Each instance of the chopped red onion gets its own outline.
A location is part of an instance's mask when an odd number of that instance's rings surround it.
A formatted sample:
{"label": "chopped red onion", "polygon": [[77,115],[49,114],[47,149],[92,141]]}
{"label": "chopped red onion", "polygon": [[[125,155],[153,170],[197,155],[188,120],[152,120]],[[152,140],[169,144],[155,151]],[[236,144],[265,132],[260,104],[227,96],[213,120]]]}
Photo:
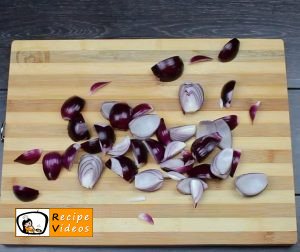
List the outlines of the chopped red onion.
{"label": "chopped red onion", "polygon": [[229,108],[231,105],[232,98],[233,96],[233,92],[235,87],[236,81],[232,80],[228,82],[223,86],[221,93],[220,104],[220,108],[224,108],[222,107]]}
{"label": "chopped red onion", "polygon": [[105,81],[103,82],[97,82],[93,84],[90,88],[90,95],[94,94],[98,89],[102,88],[111,82],[109,81]]}
{"label": "chopped red onion", "polygon": [[64,120],[71,120],[73,116],[81,112],[85,104],[85,100],[80,97],[76,96],[72,96],[64,102],[61,108],[61,115]]}
{"label": "chopped red onion", "polygon": [[79,144],[76,143],[71,145],[67,148],[62,156],[62,166],[68,169],[68,170],[72,167],[76,157],[76,155],[78,152],[80,148],[80,144]]}
{"label": "chopped red onion", "polygon": [[207,56],[201,55],[197,55],[193,56],[190,60],[191,65],[193,63],[204,62],[213,60],[212,59],[212,58]]}
{"label": "chopped red onion", "polygon": [[35,200],[38,196],[39,195],[39,191],[35,189],[23,186],[17,185],[13,185],[13,190],[14,194],[18,199],[22,201],[27,202]]}
{"label": "chopped red onion", "polygon": [[184,114],[187,113],[192,113],[198,111],[201,107],[204,101],[204,92],[200,84],[196,83],[188,82],[181,84],[179,91],[179,98],[181,107]]}
{"label": "chopped red onion", "polygon": [[258,101],[256,103],[251,106],[249,110],[249,114],[251,119],[252,125],[254,122],[254,120],[258,109],[261,103],[262,102]]}
{"label": "chopped red onion", "polygon": [[42,163],[43,163],[43,169],[44,173],[48,180],[56,180],[59,175],[60,172],[62,167],[62,159],[61,155],[57,152],[50,152],[45,155],[44,155]]}
{"label": "chopped red onion", "polygon": [[26,165],[30,165],[36,163],[40,158],[42,154],[42,150],[40,149],[34,149],[26,151],[16,158],[14,161],[15,162],[21,163]]}
{"label": "chopped red onion", "polygon": [[153,107],[150,104],[146,103],[143,103],[139,104],[133,108],[132,113],[132,118],[135,118],[145,114],[147,114],[153,111]]}
{"label": "chopped red onion", "polygon": [[219,60],[219,61],[223,62],[227,62],[231,61],[235,58],[238,53],[240,44],[240,42],[237,38],[233,38],[233,39],[226,43],[220,52],[218,56]]}

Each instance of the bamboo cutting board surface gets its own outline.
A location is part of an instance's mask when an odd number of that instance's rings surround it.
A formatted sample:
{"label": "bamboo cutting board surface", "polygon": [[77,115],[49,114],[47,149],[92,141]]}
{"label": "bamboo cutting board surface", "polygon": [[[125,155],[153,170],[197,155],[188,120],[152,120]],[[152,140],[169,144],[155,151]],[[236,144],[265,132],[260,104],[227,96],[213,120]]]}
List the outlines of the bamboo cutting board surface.
{"label": "bamboo cutting board surface", "polygon": [[[216,60],[219,51],[229,39],[150,39],[146,40],[83,40],[61,41],[15,41],[12,46],[7,104],[6,127],[0,205],[0,242],[8,244],[111,245],[228,244],[294,244],[297,238],[288,100],[283,42],[279,40],[251,39],[242,39],[239,54],[233,62],[221,63]],[[93,123],[106,121],[99,112],[100,103],[111,100],[126,101],[133,106],[144,101],[153,105],[157,114],[164,118],[168,127],[190,124],[231,114],[238,114],[240,124],[233,132],[233,147],[244,152],[235,176],[249,172],[265,172],[269,177],[269,185],[265,192],[254,198],[244,198],[235,191],[232,177],[222,181],[208,181],[209,188],[197,208],[193,208],[191,198],[176,192],[176,181],[167,180],[160,191],[149,193],[140,192],[106,168],[94,190],[86,190],[80,186],[77,177],[77,161],[71,171],[63,169],[57,181],[48,181],[44,175],[41,162],[28,166],[12,162],[20,153],[33,148],[42,148],[45,152],[55,150],[63,152],[72,142],[67,135],[67,122],[60,118],[60,106],[71,95],[79,95],[87,100],[83,114],[91,129],[92,134],[96,135],[92,128]],[[14,237],[14,208],[46,208],[50,207],[90,207],[94,209],[94,236],[89,238]],[[179,85],[185,81],[201,82],[205,93],[205,103],[201,110],[195,114],[183,115],[180,109],[177,96]],[[186,64],[182,77],[172,83],[159,83],[152,74],[150,68],[155,62],[174,55],[180,55]],[[20,184],[38,189],[40,194],[37,200],[25,204],[14,197],[12,190],[12,184]],[[231,109],[219,109],[219,96],[223,84],[232,79],[237,81]],[[263,102],[252,127],[248,113],[249,106],[258,100]],[[89,85],[99,81],[113,81],[108,85],[92,96],[88,95]],[[213,57],[214,61],[188,65],[188,61],[195,53]],[[150,225],[137,219],[140,212],[148,212],[154,217],[155,225]],[[132,197],[146,195],[146,202],[128,202]],[[158,167],[152,159],[144,169]],[[116,131],[119,138],[127,133]],[[191,145],[192,140],[186,144]]]}

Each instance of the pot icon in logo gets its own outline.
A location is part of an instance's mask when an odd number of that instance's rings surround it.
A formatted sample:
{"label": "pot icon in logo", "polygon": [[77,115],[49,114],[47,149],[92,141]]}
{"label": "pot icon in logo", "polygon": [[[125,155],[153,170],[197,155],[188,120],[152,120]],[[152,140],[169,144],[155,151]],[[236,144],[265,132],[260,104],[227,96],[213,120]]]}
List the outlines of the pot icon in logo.
{"label": "pot icon in logo", "polygon": [[29,209],[16,209],[16,236],[49,236],[49,209],[41,209],[37,210]]}

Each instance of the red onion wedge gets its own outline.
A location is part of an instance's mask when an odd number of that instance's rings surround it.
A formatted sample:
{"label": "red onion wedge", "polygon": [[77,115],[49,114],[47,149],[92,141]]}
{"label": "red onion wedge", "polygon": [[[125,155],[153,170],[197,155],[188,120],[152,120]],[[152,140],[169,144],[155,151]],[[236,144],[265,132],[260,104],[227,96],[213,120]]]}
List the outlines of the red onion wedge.
{"label": "red onion wedge", "polygon": [[169,131],[166,126],[163,118],[161,118],[160,121],[159,125],[156,131],[156,135],[159,142],[160,141],[162,144],[167,145],[171,142],[171,140],[170,136]]}
{"label": "red onion wedge", "polygon": [[259,194],[266,189],[266,188],[268,184],[268,178],[266,174],[262,173],[247,173],[249,174],[245,174],[238,176],[235,180],[235,185],[238,192],[239,192],[244,196],[249,196],[247,197],[255,196]]}
{"label": "red onion wedge", "polygon": [[233,39],[226,43],[220,52],[218,56],[219,60],[219,61],[224,62],[228,62],[233,60],[237,55],[239,50],[240,42],[237,38],[233,38]]}
{"label": "red onion wedge", "polygon": [[238,125],[238,119],[237,115],[227,115],[229,116],[225,116],[218,119],[217,120],[221,119],[225,121],[229,127],[231,129],[229,130],[234,130]]}
{"label": "red onion wedge", "polygon": [[219,133],[222,138],[219,144],[219,147],[223,149],[226,148],[231,148],[232,144],[232,136],[231,131],[227,123],[222,119],[218,119],[214,121],[216,128],[217,132]]}
{"label": "red onion wedge", "polygon": [[62,166],[68,169],[69,171],[71,167],[72,167],[75,160],[77,154],[81,146],[79,146],[81,145],[76,143],[71,145],[67,148],[62,156]]}
{"label": "red onion wedge", "polygon": [[115,144],[112,148],[112,149],[107,152],[110,155],[115,156],[119,156],[123,155],[127,152],[129,148],[131,143],[130,138],[129,136],[126,136],[119,142]]}
{"label": "red onion wedge", "polygon": [[165,151],[165,147],[159,142],[153,139],[147,139],[143,141],[148,151],[157,163],[159,163],[163,160]]}
{"label": "red onion wedge", "polygon": [[163,186],[164,177],[162,173],[158,170],[154,169],[150,169],[139,173],[135,176],[135,188],[142,191],[151,192],[155,191],[159,189]]}
{"label": "red onion wedge", "polygon": [[43,163],[43,169],[44,173],[48,180],[56,180],[59,175],[60,172],[62,167],[62,159],[61,155],[57,152],[50,152],[45,155],[44,155],[42,163]]}
{"label": "red onion wedge", "polygon": [[13,185],[13,190],[14,194],[18,199],[22,201],[27,202],[35,200],[38,196],[39,195],[39,191],[35,189],[23,186],[17,185]]}
{"label": "red onion wedge", "polygon": [[249,114],[251,119],[252,125],[254,122],[254,120],[256,116],[257,111],[261,103],[262,102],[258,101],[254,104],[252,105],[251,106],[249,110]]}
{"label": "red onion wedge", "polygon": [[40,149],[34,149],[26,151],[16,158],[14,161],[15,162],[21,163],[26,165],[30,165],[36,163],[40,158],[42,154],[42,150]]}
{"label": "red onion wedge", "polygon": [[171,57],[161,61],[152,67],[151,69],[154,75],[162,82],[169,82],[173,81],[177,79],[182,75],[184,68],[184,64],[182,60],[179,56],[174,56],[172,57]]}
{"label": "red onion wedge", "polygon": [[214,134],[207,135],[197,139],[194,141],[191,147],[191,151],[194,158],[199,162],[200,162],[206,158],[214,149],[221,141],[222,137],[217,133],[212,133]]}
{"label": "red onion wedge", "polygon": [[201,55],[197,55],[193,56],[190,60],[191,65],[193,63],[204,62],[213,60],[212,59],[212,58],[207,56]]}
{"label": "red onion wedge", "polygon": [[125,180],[129,182],[131,182],[133,181],[135,176],[137,173],[137,168],[135,164],[132,160],[125,156],[120,156],[118,157],[114,157],[108,160],[105,164],[105,165],[115,173],[121,177]]}
{"label": "red onion wedge", "polygon": [[233,155],[234,150],[230,148],[226,148],[228,149],[224,149],[215,156],[212,162],[211,167],[211,172],[217,177],[222,179],[226,179],[229,175],[232,167]]}
{"label": "red onion wedge", "polygon": [[129,128],[132,134],[136,137],[140,139],[145,139],[151,137],[155,132],[159,126],[160,122],[160,117],[154,114],[151,114],[147,115],[143,115],[136,118],[132,120],[129,124]]}
{"label": "red onion wedge", "polygon": [[85,142],[81,143],[81,149],[85,151],[87,153],[92,154],[96,154],[101,152],[101,148],[99,138],[93,138],[95,139],[91,139]]}
{"label": "red onion wedge", "polygon": [[69,122],[68,125],[68,134],[71,139],[76,142],[82,140],[88,139],[90,138],[90,134],[88,130],[88,128],[82,115],[83,114],[77,113],[79,114],[75,114]]}
{"label": "red onion wedge", "polygon": [[89,93],[90,95],[94,94],[97,90],[102,88],[111,82],[109,81],[105,81],[103,82],[97,82],[93,84],[90,88],[90,93]]}
{"label": "red onion wedge", "polygon": [[113,101],[110,102],[104,102],[101,106],[101,107],[100,111],[105,119],[109,120],[109,118],[110,112],[113,106],[119,102]]}
{"label": "red onion wedge", "polygon": [[222,107],[229,108],[231,106],[231,102],[233,97],[233,92],[235,87],[236,81],[232,80],[228,82],[223,86],[221,93],[220,104],[220,108],[224,108]]}
{"label": "red onion wedge", "polygon": [[178,141],[185,142],[195,135],[196,131],[196,126],[194,125],[186,125],[184,126],[174,127],[169,129],[170,136],[173,141]]}
{"label": "red onion wedge", "polygon": [[135,162],[135,163],[137,166],[139,168],[146,164],[147,162],[148,157],[148,153],[147,149],[141,140],[137,139],[131,139],[131,148]]}
{"label": "red onion wedge", "polygon": [[194,178],[205,179],[209,179],[216,178],[216,176],[212,174],[211,169],[211,165],[209,164],[202,164],[198,165],[188,171],[187,172],[188,176]]}
{"label": "red onion wedge", "polygon": [[232,166],[230,172],[230,176],[233,177],[234,175],[240,160],[241,156],[241,151],[235,150],[233,152]]}
{"label": "red onion wedge", "polygon": [[196,83],[188,82],[181,84],[179,91],[179,97],[181,108],[184,114],[187,113],[192,113],[198,111],[201,107],[204,101],[204,92],[200,84]]}
{"label": "red onion wedge", "polygon": [[101,149],[104,153],[107,153],[112,147],[116,139],[116,137],[113,128],[109,125],[99,124],[95,124],[94,127],[98,135],[100,145]]}
{"label": "red onion wedge", "polygon": [[166,173],[168,178],[170,178],[176,181],[179,181],[186,178],[186,176],[178,172],[174,171],[171,171]]}
{"label": "red onion wedge", "polygon": [[116,103],[111,109],[109,116],[109,120],[112,127],[121,130],[128,130],[128,125],[132,118],[132,110],[130,106],[126,103]]}
{"label": "red onion wedge", "polygon": [[144,221],[152,225],[154,225],[154,221],[152,217],[152,216],[147,213],[140,213],[138,216],[139,219]]}
{"label": "red onion wedge", "polygon": [[80,162],[78,168],[78,177],[80,184],[84,187],[88,189],[92,189],[95,185],[99,179],[103,171],[104,167],[103,163],[99,157],[95,155],[87,154],[86,154],[81,157]]}
{"label": "red onion wedge", "polygon": [[187,145],[183,142],[178,141],[175,141],[171,142],[166,146],[164,156],[163,161],[165,161],[175,156],[183,150],[186,146]]}
{"label": "red onion wedge", "polygon": [[85,104],[85,100],[80,97],[76,96],[72,96],[64,102],[61,108],[61,115],[64,120],[71,120],[72,117],[78,113],[80,113],[82,110]]}
{"label": "red onion wedge", "polygon": [[143,103],[139,104],[133,108],[132,113],[132,118],[135,118],[145,114],[147,114],[153,111],[153,107],[150,104],[146,103]]}

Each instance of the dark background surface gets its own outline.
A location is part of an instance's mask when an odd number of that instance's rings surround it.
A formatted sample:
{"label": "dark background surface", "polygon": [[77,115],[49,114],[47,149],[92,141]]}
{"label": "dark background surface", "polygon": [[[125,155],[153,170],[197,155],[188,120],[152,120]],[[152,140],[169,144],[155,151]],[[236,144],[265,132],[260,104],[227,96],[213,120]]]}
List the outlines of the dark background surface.
{"label": "dark background surface", "polygon": [[[51,0],[30,0],[26,1],[0,0],[0,122],[4,120],[7,87],[10,47],[12,41],[18,39],[89,39],[112,38],[219,38],[223,37],[256,38],[282,38],[285,42],[290,105],[293,143],[293,150],[298,218],[300,210],[300,172],[298,168],[300,164],[300,74],[300,1],[296,0],[235,0],[204,0],[200,1],[160,0],[149,1],[145,0],[132,1],[118,0],[99,1],[93,0],[69,0],[65,1]],[[300,251],[300,244],[289,247],[197,247],[147,248],[77,247],[42,247],[0,246],[0,251],[34,251],[38,252],[51,251],[158,251],[166,250],[175,251]],[[2,143],[0,149],[0,156],[2,160]]]}

